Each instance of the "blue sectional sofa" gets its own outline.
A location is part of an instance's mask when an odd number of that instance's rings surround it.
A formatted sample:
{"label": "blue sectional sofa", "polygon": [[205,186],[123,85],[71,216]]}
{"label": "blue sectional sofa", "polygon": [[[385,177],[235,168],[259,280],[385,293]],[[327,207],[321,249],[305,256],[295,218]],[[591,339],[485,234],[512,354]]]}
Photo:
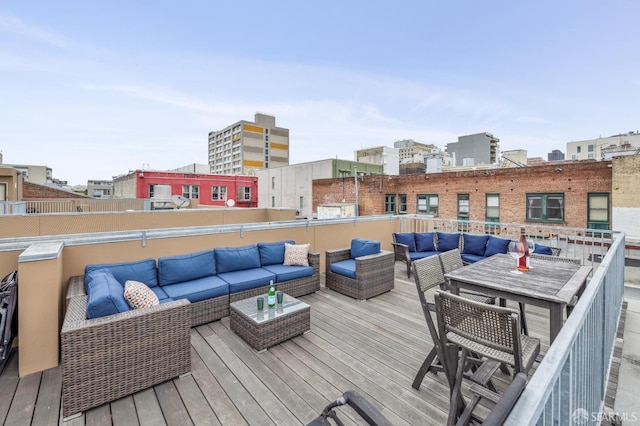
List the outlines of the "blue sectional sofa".
{"label": "blue sectional sofa", "polygon": [[498,253],[507,253],[511,240],[501,238],[486,234],[481,234],[434,232],[424,233],[416,232],[408,233],[393,233],[393,245],[396,259],[407,263],[407,276],[411,278],[411,261],[439,254],[454,249],[459,249],[464,263],[472,263]]}
{"label": "blue sectional sofa", "polygon": [[[145,284],[157,297],[161,304],[186,298],[191,304],[193,326],[216,320],[229,315],[229,303],[238,300],[267,292],[269,284],[272,280],[278,289],[294,297],[314,292],[320,289],[319,274],[319,253],[309,252],[306,265],[285,265],[285,244],[295,245],[294,241],[275,242],[265,242],[239,247],[223,247],[180,255],[161,257],[156,260],[152,258],[137,261],[106,264],[90,264],[85,267],[85,275],[71,278],[68,297],[80,294],[87,294],[87,319],[91,319],[129,311],[129,306],[123,295],[124,286],[127,280],[134,280]],[[83,291],[77,288],[81,285]]]}

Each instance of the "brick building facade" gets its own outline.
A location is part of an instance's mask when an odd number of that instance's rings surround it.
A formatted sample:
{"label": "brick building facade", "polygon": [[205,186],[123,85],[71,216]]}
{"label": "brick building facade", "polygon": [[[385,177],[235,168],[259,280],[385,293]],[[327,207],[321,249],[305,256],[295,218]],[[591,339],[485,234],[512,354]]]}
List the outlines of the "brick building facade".
{"label": "brick building facade", "polygon": [[84,198],[88,198],[86,195],[70,191],[24,181],[22,184],[22,200],[35,199],[45,200],[48,199],[61,199]]}
{"label": "brick building facade", "polygon": [[[572,162],[568,161],[520,168],[506,168],[398,176],[379,175],[362,177],[358,183],[359,215],[435,213],[437,217],[450,219],[463,218],[474,221],[492,220],[507,223],[525,223],[558,224],[564,226],[585,228],[590,219],[602,218],[602,228],[610,227],[611,217],[612,161],[588,161]],[[340,202],[355,203],[355,183],[353,178],[313,180],[313,209],[317,212],[317,205]],[[425,206],[435,202],[433,211],[424,211]],[[499,205],[487,209],[488,199]],[[539,215],[540,208],[549,215]],[[603,203],[599,204],[591,203],[594,199]],[[424,210],[419,211],[419,203]]]}

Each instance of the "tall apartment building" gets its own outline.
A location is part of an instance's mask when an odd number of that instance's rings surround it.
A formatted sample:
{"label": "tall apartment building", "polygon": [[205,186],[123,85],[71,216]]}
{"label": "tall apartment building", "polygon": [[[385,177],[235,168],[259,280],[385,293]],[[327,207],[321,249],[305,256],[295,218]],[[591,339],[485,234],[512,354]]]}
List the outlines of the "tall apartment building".
{"label": "tall apartment building", "polygon": [[547,154],[548,158],[548,161],[564,161],[565,159],[565,154],[561,151],[557,149],[553,149],[550,153]]}
{"label": "tall apartment building", "polygon": [[384,170],[383,173],[389,175],[399,175],[399,166],[400,162],[399,157],[399,148],[392,148],[384,146],[379,147],[372,147],[355,151],[355,160],[358,162],[382,165]]}
{"label": "tall apartment building", "polygon": [[254,122],[242,120],[226,127],[219,131],[210,132],[208,136],[208,161],[211,174],[238,175],[247,175],[259,170],[285,166],[289,165],[289,129],[275,126],[275,116],[256,113]]}
{"label": "tall apartment building", "polygon": [[485,132],[458,137],[458,142],[448,143],[446,146],[446,152],[450,155],[455,158],[455,166],[463,166],[488,165],[497,163],[497,156],[499,145],[499,139],[489,133]]}

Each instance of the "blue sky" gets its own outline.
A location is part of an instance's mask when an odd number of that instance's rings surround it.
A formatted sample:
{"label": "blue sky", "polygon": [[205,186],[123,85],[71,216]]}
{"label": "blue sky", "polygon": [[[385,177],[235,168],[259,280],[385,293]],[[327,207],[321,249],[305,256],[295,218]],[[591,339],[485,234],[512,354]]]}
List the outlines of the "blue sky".
{"label": "blue sky", "polygon": [[52,166],[54,178],[85,185],[87,179],[108,179],[143,166],[161,170],[207,161],[207,134],[242,119],[252,120],[256,111],[275,115],[277,125],[290,129],[290,163],[336,158],[352,159],[356,149],[385,145],[407,138],[443,147],[463,135],[488,131],[500,139],[500,150],[527,149],[529,156],[545,157],[554,148],[565,152],[567,142],[640,130],[640,34],[637,29],[640,5],[637,1],[437,1],[233,1],[23,1],[6,0],[0,3],[0,146],[5,162]]}

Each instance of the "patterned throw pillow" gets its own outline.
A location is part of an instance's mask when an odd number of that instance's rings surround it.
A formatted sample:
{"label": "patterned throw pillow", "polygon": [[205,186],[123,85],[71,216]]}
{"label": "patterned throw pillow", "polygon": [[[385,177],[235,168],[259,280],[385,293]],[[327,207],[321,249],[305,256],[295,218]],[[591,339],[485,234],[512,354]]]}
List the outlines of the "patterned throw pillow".
{"label": "patterned throw pillow", "polygon": [[159,305],[159,300],[156,294],[151,289],[141,282],[131,280],[127,280],[124,289],[124,298],[132,309],[144,308],[146,307]]}
{"label": "patterned throw pillow", "polygon": [[308,255],[310,244],[292,245],[294,244],[285,243],[284,265],[294,266],[292,265],[301,266],[309,266],[308,261]]}

